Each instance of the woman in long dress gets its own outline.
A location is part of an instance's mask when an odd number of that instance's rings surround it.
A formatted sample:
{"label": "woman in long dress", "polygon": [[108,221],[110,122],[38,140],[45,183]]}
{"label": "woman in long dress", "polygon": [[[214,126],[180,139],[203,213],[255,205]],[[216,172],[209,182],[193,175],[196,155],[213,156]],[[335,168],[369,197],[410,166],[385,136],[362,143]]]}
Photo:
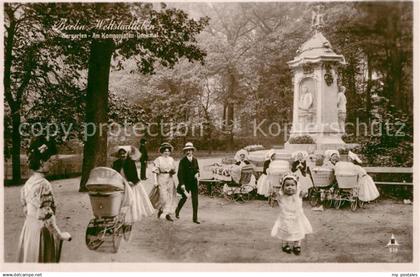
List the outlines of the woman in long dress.
{"label": "woman in long dress", "polygon": [[134,161],[140,158],[140,153],[135,147],[131,146],[118,146],[116,152],[119,158],[113,162],[112,168],[121,174],[124,178],[129,184],[131,188],[133,200],[129,210],[130,211],[127,215],[127,221],[132,223],[140,220],[144,217],[148,217],[154,213],[154,209],[146,192],[142,185],[138,176],[137,169]]}
{"label": "woman in long dress", "polygon": [[292,164],[292,172],[296,174],[298,176],[299,184],[301,190],[305,198],[307,196],[309,188],[313,187],[313,184],[311,180],[309,175],[307,166],[306,164],[306,160],[305,160],[308,155],[309,154],[305,151],[297,151],[292,154],[292,157],[294,157],[294,161]]}
{"label": "woman in long dress", "polygon": [[18,262],[33,263],[58,263],[60,259],[62,240],[71,240],[70,234],[66,232],[62,232],[56,225],[55,210],[56,212],[55,200],[51,185],[45,178],[45,174],[48,172],[51,165],[50,157],[55,153],[51,150],[56,148],[46,141],[40,145],[37,144],[40,140],[33,142],[30,148],[29,158],[29,166],[33,173],[21,190],[21,201],[23,205],[26,218],[20,236],[18,250]]}
{"label": "woman in long dress", "polygon": [[258,178],[257,187],[257,193],[266,197],[269,197],[270,193],[270,183],[267,177],[267,169],[269,168],[271,161],[275,159],[275,154],[274,150],[269,150],[266,155],[263,167],[263,172],[259,179]]}
{"label": "woman in long dress", "polygon": [[161,207],[158,212],[158,219],[163,215],[168,221],[173,221],[171,215],[174,213],[177,202],[176,193],[176,185],[174,176],[176,172],[176,167],[174,159],[170,156],[173,149],[172,145],[168,143],[162,143],[159,150],[162,156],[157,157],[154,162],[154,167],[152,171],[154,174],[154,185],[159,186],[160,198]]}
{"label": "woman in long dress", "polygon": [[356,170],[358,173],[359,195],[358,197],[360,201],[367,202],[372,201],[379,197],[380,194],[371,176],[368,175],[366,171],[363,167],[361,167],[362,162],[360,158],[354,153],[351,151],[349,151],[348,156],[349,160],[355,164]]}

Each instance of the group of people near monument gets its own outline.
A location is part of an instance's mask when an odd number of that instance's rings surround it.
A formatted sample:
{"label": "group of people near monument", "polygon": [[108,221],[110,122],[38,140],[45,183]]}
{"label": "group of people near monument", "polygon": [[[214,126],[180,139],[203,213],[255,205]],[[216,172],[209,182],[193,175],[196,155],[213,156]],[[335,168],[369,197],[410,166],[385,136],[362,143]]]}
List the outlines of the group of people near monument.
{"label": "group of people near monument", "polygon": [[[45,177],[50,167],[52,158],[57,152],[55,144],[44,138],[40,138],[31,143],[29,150],[29,166],[33,173],[21,190],[21,200],[26,217],[19,241],[18,254],[18,262],[59,262],[62,240],[71,240],[70,234],[61,230],[56,223],[55,214],[56,206],[52,187]],[[173,214],[178,219],[183,206],[189,197],[192,199],[193,216],[192,221],[199,225],[198,216],[198,183],[200,171],[198,162],[194,155],[195,148],[192,143],[187,143],[183,149],[184,155],[177,166],[175,160],[171,157],[174,147],[168,143],[162,143],[159,148],[160,156],[154,160],[152,169],[154,186],[159,188],[159,197],[160,203],[157,213],[157,218],[163,218],[170,222],[174,221]],[[294,161],[291,166],[291,171],[284,174],[280,181],[280,190],[276,196],[279,204],[279,215],[271,231],[272,236],[282,241],[282,250],[287,253],[293,253],[297,255],[301,254],[301,241],[307,234],[312,233],[312,228],[303,211],[302,200],[307,194],[309,189],[312,185],[309,174],[312,165],[307,165],[308,154],[304,151],[298,151],[293,154]],[[141,153],[133,146],[119,146],[116,155],[118,159],[113,162],[112,168],[121,174],[131,187],[133,203],[130,209],[130,221],[135,222],[154,214],[155,210],[142,184],[140,179],[146,179],[145,172],[141,170],[141,178],[139,178],[135,161],[139,159]],[[361,159],[354,153],[349,150],[348,157],[353,163],[359,175],[359,198],[363,201],[371,201],[378,197],[379,193],[372,179],[361,166]],[[262,174],[256,183],[257,193],[268,197],[272,193],[268,177],[270,166],[276,155],[273,150],[269,150],[266,155]],[[235,156],[235,167],[240,174],[241,167],[250,165],[247,151],[241,149]],[[334,150],[327,150],[325,154],[325,159],[322,166],[333,168],[340,159],[340,154]],[[177,192],[181,197],[178,202]]]}
{"label": "group of people near monument", "polygon": [[[348,151],[348,160],[353,163],[355,173],[357,171],[359,192],[358,199],[364,202],[369,202],[374,200],[379,197],[379,192],[373,180],[362,166],[362,161],[357,154],[351,151]],[[309,189],[313,186],[310,174],[311,174],[311,169],[315,167],[314,157],[310,157],[306,151],[297,151],[292,154],[293,161],[291,165],[291,171],[298,177],[300,188],[305,198],[308,194]],[[272,192],[272,185],[268,177],[271,162],[276,159],[274,150],[269,150],[265,158],[262,174],[258,180],[257,185],[257,193],[268,198]],[[324,160],[321,166],[334,170],[336,163],[340,161],[340,153],[336,150],[326,150],[324,154]]]}

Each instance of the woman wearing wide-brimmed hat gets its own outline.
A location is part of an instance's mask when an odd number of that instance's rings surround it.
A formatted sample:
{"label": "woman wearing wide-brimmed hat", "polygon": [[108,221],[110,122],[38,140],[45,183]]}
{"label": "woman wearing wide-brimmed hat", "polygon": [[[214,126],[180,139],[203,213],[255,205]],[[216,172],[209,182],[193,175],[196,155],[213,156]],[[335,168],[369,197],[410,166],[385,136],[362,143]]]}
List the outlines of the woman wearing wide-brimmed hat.
{"label": "woman wearing wide-brimmed hat", "polygon": [[154,167],[152,171],[154,174],[154,185],[159,186],[160,198],[161,207],[158,212],[158,219],[163,215],[169,222],[174,220],[170,217],[174,213],[176,202],[176,196],[175,181],[174,176],[176,172],[176,167],[174,159],[170,156],[173,150],[173,146],[166,142],[160,145],[159,152],[162,154],[154,160]]}
{"label": "woman wearing wide-brimmed hat", "polygon": [[139,179],[135,162],[137,160],[140,158],[140,153],[136,147],[129,145],[124,146],[117,146],[114,151],[113,156],[117,156],[119,158],[113,162],[112,168],[121,174],[129,184],[132,189],[133,194],[132,196],[134,201],[127,216],[128,216],[127,221],[135,222],[141,220],[141,218],[149,216],[154,213],[154,209],[144,188]]}
{"label": "woman wearing wide-brimmed hat", "polygon": [[363,167],[361,167],[362,162],[358,155],[351,151],[348,152],[348,160],[354,163],[357,170],[359,178],[358,177],[359,189],[359,193],[358,198],[362,201],[366,202],[374,200],[379,197],[380,194],[371,176],[368,175],[366,171]]}
{"label": "woman wearing wide-brimmed hat", "polygon": [[21,191],[21,202],[24,208],[25,220],[19,240],[18,253],[18,262],[43,263],[55,263],[59,262],[61,249],[61,240],[71,240],[70,234],[62,231],[57,227],[55,215],[56,211],[55,200],[51,184],[45,178],[45,174],[48,173],[51,163],[51,156],[56,155],[56,148],[53,141],[49,141],[44,137],[39,137],[30,144],[28,157],[29,167],[33,172],[32,176],[27,180]]}

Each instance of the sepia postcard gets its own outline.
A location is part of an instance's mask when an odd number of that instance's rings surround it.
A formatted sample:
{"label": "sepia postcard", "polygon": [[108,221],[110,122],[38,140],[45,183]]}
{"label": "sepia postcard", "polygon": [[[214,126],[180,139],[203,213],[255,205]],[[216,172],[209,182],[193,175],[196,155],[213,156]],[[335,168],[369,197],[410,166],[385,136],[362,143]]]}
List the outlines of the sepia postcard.
{"label": "sepia postcard", "polygon": [[13,274],[21,272],[152,271],[289,271],[392,272],[399,276],[417,276],[419,271],[418,164],[418,83],[418,5],[417,1],[233,2],[40,2],[6,1],[1,4],[2,34],[2,146],[3,150],[2,223],[1,271]]}

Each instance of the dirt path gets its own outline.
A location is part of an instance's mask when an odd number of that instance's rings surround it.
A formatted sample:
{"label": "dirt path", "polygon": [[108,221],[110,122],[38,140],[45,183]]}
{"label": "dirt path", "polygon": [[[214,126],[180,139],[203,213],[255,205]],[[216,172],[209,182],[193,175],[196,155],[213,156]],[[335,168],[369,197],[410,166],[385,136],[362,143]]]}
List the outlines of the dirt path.
{"label": "dirt path", "polygon": [[[329,209],[322,212],[312,211],[308,203],[304,201],[304,211],[312,225],[315,233],[307,236],[302,245],[303,251],[301,256],[288,255],[280,251],[279,241],[270,237],[271,228],[277,215],[277,210],[268,206],[266,201],[254,200],[241,205],[218,198],[211,198],[200,195],[199,218],[203,224],[197,225],[191,222],[192,211],[190,200],[185,206],[179,219],[172,223],[152,217],[145,219],[134,226],[132,237],[129,242],[122,242],[118,254],[89,251],[85,245],[85,231],[89,220],[93,217],[88,195],[77,192],[80,178],[53,181],[58,209],[57,214],[58,224],[62,229],[71,233],[73,237],[72,242],[65,242],[62,254],[62,262],[215,262],[220,263],[243,262],[259,263],[316,262],[412,262],[412,222],[413,206],[399,203],[389,200],[383,200],[352,213],[348,207],[339,210]],[[5,199],[4,242],[6,262],[14,262],[17,254],[17,243],[24,219],[19,200],[20,187],[5,187],[4,192]],[[401,246],[397,255],[391,255],[385,246],[393,232]],[[148,180],[144,185],[148,191],[152,182]],[[207,159],[201,165],[212,163],[215,159]]]}

